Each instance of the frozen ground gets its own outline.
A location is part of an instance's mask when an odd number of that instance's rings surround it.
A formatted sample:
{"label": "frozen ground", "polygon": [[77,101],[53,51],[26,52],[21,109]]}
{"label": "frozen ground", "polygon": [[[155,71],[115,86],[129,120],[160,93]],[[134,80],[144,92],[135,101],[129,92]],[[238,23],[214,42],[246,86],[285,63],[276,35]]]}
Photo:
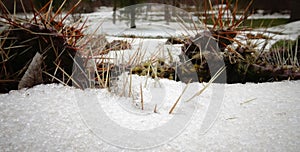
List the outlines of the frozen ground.
{"label": "frozen ground", "polygon": [[[300,103],[299,92],[300,81],[255,84],[236,84],[226,85],[224,99],[217,118],[209,130],[204,132],[201,127],[207,104],[210,100],[210,90],[201,95],[198,101],[194,101],[197,109],[191,120],[181,134],[169,142],[153,149],[147,149],[151,151],[242,151],[295,151],[299,150],[300,140]],[[115,147],[102,141],[90,128],[83,120],[81,112],[78,106],[79,98],[87,98],[95,95],[98,97],[99,105],[110,107],[108,115],[122,126],[132,129],[139,127],[142,129],[149,129],[149,125],[160,125],[166,121],[158,121],[158,124],[153,124],[157,119],[151,122],[137,119],[135,123],[132,119],[136,117],[130,117],[126,111],[120,109],[118,105],[112,103],[111,100],[117,98],[112,96],[105,90],[86,90],[84,91],[60,85],[53,84],[49,85],[40,85],[27,90],[12,91],[8,94],[4,94],[0,95],[0,147],[1,151],[120,151],[125,149]],[[152,113],[143,117],[154,117],[163,116],[167,117],[179,115],[181,114],[176,112],[170,116],[163,110],[159,110],[159,114]],[[162,83],[175,86],[182,83],[165,80]],[[173,88],[170,92],[176,92],[176,88]],[[123,121],[116,121],[121,117]]]}

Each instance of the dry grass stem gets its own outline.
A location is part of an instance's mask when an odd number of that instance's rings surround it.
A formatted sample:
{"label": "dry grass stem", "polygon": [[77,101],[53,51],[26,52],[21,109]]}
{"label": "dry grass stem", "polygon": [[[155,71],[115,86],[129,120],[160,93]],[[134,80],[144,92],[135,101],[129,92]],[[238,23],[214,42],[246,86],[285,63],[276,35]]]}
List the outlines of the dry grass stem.
{"label": "dry grass stem", "polygon": [[192,100],[196,97],[200,95],[214,82],[221,74],[226,68],[224,65],[223,67],[221,67],[209,81],[204,87],[205,88],[202,88],[199,92],[195,93],[192,97],[185,101],[188,102]]}
{"label": "dry grass stem", "polygon": [[191,82],[191,78],[188,83],[186,85],[184,89],[180,95],[177,99],[176,101],[171,108],[169,112],[169,114],[173,114],[172,113],[174,110],[176,106],[180,100],[182,96],[185,92],[188,87],[190,82]]}
{"label": "dry grass stem", "polygon": [[155,104],[154,111],[154,113],[157,113],[157,104]]}
{"label": "dry grass stem", "polygon": [[130,78],[129,87],[128,96],[129,98],[132,94],[132,69],[130,69]]}
{"label": "dry grass stem", "polygon": [[144,110],[144,104],[143,95],[142,84],[140,84],[140,88],[141,100],[141,109]]}
{"label": "dry grass stem", "polygon": [[254,99],[250,99],[245,101],[239,104],[242,105],[248,103],[257,99],[258,98],[252,98]]}

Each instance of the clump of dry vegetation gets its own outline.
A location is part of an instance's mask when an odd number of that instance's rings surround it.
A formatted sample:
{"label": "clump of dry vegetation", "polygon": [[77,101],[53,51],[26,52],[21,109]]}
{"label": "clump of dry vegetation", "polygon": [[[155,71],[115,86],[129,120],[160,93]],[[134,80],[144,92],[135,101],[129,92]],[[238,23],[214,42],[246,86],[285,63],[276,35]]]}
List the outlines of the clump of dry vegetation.
{"label": "clump of dry vegetation", "polygon": [[[227,79],[227,83],[265,82],[287,80],[294,80],[299,79],[299,71],[298,58],[299,60],[297,45],[295,44],[288,47],[279,47],[266,51],[265,47],[269,41],[268,40],[273,38],[260,33],[255,35],[250,33],[246,34],[246,39],[265,39],[265,43],[259,49],[255,48],[257,44],[249,43],[244,43],[234,37],[239,33],[243,33],[245,29],[251,29],[251,27],[245,27],[241,28],[239,27],[247,18],[250,13],[248,12],[252,1],[248,4],[241,17],[236,16],[238,4],[236,2],[232,9],[227,0],[226,3],[226,7],[221,7],[217,9],[218,15],[212,15],[213,26],[208,28],[212,35],[198,35],[186,44],[183,50],[187,56],[191,59],[194,65],[198,65],[197,67],[199,78],[203,72],[202,77],[210,74],[208,65],[207,64],[207,59],[213,63],[221,56],[223,59],[226,66]],[[216,46],[207,39],[213,39],[219,44]],[[199,44],[199,41],[208,42],[205,44]],[[198,46],[206,46],[206,50],[200,47]],[[234,42],[237,46],[231,46]],[[225,13],[231,12],[231,15]],[[212,9],[211,3],[210,8]],[[228,16],[231,16],[229,19]]]}
{"label": "clump of dry vegetation", "polygon": [[[34,12],[31,14],[34,16],[29,18],[30,13],[25,13],[25,16],[19,17],[15,14],[13,14],[7,10],[4,4],[0,2],[1,13],[0,20],[1,29],[0,34],[0,42],[1,48],[0,52],[1,56],[0,61],[0,71],[1,75],[0,82],[0,92],[8,92],[9,90],[32,86],[37,84],[59,82],[66,84],[76,83],[76,80],[72,78],[73,65],[75,56],[80,48],[77,43],[83,36],[83,26],[79,27],[78,25],[68,25],[64,23],[68,15],[70,15],[79,2],[62,17],[61,10],[62,6],[53,14],[51,5],[53,1],[49,1],[46,5],[39,10],[36,10],[32,5]],[[23,6],[24,12],[26,12],[25,8]],[[82,62],[78,60],[77,62]]]}
{"label": "clump of dry vegetation", "polygon": [[[288,47],[279,47],[266,51],[265,47],[271,38],[260,33],[255,35],[250,33],[246,34],[246,39],[265,39],[265,43],[259,49],[255,48],[257,44],[249,43],[244,43],[234,37],[239,33],[243,33],[246,28],[251,29],[251,27],[245,27],[241,28],[239,27],[247,18],[250,13],[248,11],[252,2],[251,0],[240,18],[236,16],[238,4],[236,2],[232,9],[227,0],[226,2],[226,7],[221,7],[217,9],[218,14],[216,16],[212,14],[213,26],[208,28],[212,35],[201,33],[186,43],[183,49],[184,55],[187,55],[192,62],[198,74],[200,81],[203,80],[207,82],[210,78],[205,79],[201,78],[211,74],[207,63],[208,59],[212,64],[221,57],[223,59],[226,66],[227,79],[226,83],[265,82],[287,80],[294,80],[299,79],[299,71],[298,58],[299,60],[297,45],[295,44]],[[210,42],[210,38],[216,41],[218,45]],[[237,46],[231,46],[234,42]],[[231,12],[231,15],[225,13]],[[200,48],[204,46],[206,48]],[[210,8],[212,9],[211,3]],[[205,42],[205,44],[201,43]]]}
{"label": "clump of dry vegetation", "polygon": [[[187,39],[170,38],[167,43],[176,44],[183,44],[181,57],[181,62],[180,66],[169,66],[164,68],[166,69],[171,68],[169,75],[174,75],[174,80],[180,80],[179,74],[188,77],[194,73],[197,73],[198,80],[193,80],[191,81],[209,82],[211,78],[211,70],[221,66],[217,65],[221,60],[225,63],[227,76],[226,83],[267,82],[286,80],[295,80],[300,79],[299,74],[300,68],[298,63],[299,55],[298,43],[294,42],[289,45],[275,45],[269,50],[264,49],[272,37],[265,35],[270,35],[266,33],[251,34],[252,27],[240,27],[250,14],[249,11],[252,1],[251,0],[241,15],[237,15],[238,9],[238,0],[233,6],[227,1],[222,1],[222,4],[227,3],[218,8],[214,8],[209,0],[206,8],[207,12],[217,12],[217,14],[213,14],[205,13],[205,19],[202,20],[208,28],[205,30],[199,30],[200,32],[194,36]],[[265,39],[265,43],[258,48],[257,49],[258,44],[247,41],[251,39]],[[247,43],[243,42],[239,39],[235,38],[238,34],[245,37]],[[145,74],[139,65],[139,70],[133,72],[143,75]],[[245,30],[249,31],[250,33],[245,33]],[[212,25],[207,24],[211,21]],[[181,79],[185,79],[183,76]]]}

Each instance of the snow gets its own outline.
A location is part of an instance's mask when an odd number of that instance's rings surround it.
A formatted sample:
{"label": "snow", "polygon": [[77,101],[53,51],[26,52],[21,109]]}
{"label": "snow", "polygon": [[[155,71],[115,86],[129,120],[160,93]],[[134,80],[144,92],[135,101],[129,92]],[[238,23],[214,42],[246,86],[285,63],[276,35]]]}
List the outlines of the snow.
{"label": "snow", "polygon": [[[8,94],[4,94],[0,95],[0,119],[1,123],[0,128],[0,148],[4,151],[121,151],[128,151],[130,150],[114,146],[109,143],[102,141],[92,129],[88,126],[88,122],[83,121],[84,117],[81,110],[79,99],[93,97],[97,96],[97,102],[109,113],[108,117],[110,118],[121,126],[131,129],[146,130],[162,125],[168,121],[168,117],[175,117],[185,112],[185,110],[169,115],[163,108],[159,110],[159,114],[154,113],[143,115],[138,115],[127,111],[121,108],[115,101],[120,98],[110,93],[103,89],[97,90],[98,89],[81,90],[70,87],[54,84],[40,85],[30,89],[23,89],[19,91],[12,91]],[[191,101],[195,104],[196,110],[187,125],[179,135],[161,146],[145,150],[149,151],[241,151],[297,151],[300,147],[300,129],[300,103],[299,92],[300,81],[286,81],[282,82],[257,84],[225,84],[224,99],[217,118],[211,127],[205,131],[201,128],[207,106],[211,99],[211,91],[209,90],[202,94],[197,101]],[[182,83],[166,80],[160,80],[160,84],[165,84],[169,86],[166,92],[178,95],[177,87],[180,90]],[[167,96],[167,98],[174,101],[177,97]]]}
{"label": "snow", "polygon": [[[129,28],[129,24],[130,22],[128,18],[122,18],[122,13],[119,11],[117,11],[117,16],[116,23],[112,25],[112,12],[110,8],[102,8],[97,12],[89,14],[84,14],[83,18],[87,17],[90,20],[87,24],[88,28],[87,33],[94,33],[97,28],[99,27],[97,34],[104,34],[115,37],[123,36],[127,36],[144,37],[156,39],[174,37],[193,36],[201,31],[207,28],[203,25],[201,25],[201,21],[192,18],[192,20],[199,24],[199,27],[194,27],[194,24],[189,24],[190,20],[188,19],[190,14],[184,13],[184,11],[180,9],[174,9],[178,12],[182,14],[181,19],[185,19],[185,23],[181,21],[178,17],[172,16],[173,20],[177,20],[177,22],[167,22],[164,18],[159,19],[164,16],[164,12],[163,7],[155,5],[155,7],[151,7],[152,10],[148,10],[148,12],[142,12],[138,15],[136,23],[138,28],[134,29]],[[246,40],[245,35],[249,33],[256,35],[257,34],[262,34],[273,39],[267,39],[268,43],[265,47],[265,50],[268,50],[273,44],[282,39],[293,40],[297,39],[300,34],[300,21],[290,23],[273,27],[263,28],[254,29],[250,31],[241,31],[237,37],[237,39],[247,45],[247,41],[251,41],[255,45],[258,51],[262,47],[267,40],[263,39]],[[249,17],[249,19],[258,19],[265,18],[269,19],[276,18],[288,18],[290,15],[282,14],[275,14],[270,15],[254,14]],[[140,43],[146,44],[143,39]],[[154,48],[159,44],[153,44]],[[167,51],[164,48],[163,52]],[[179,52],[175,52],[176,55]]]}
{"label": "snow", "polygon": [[248,17],[248,19],[289,19],[290,17],[290,15],[289,14],[285,14],[276,13],[272,14],[263,14],[265,15],[261,14],[253,14]]}
{"label": "snow", "polygon": [[[297,21],[286,24],[272,27],[264,28],[260,28],[249,31],[241,31],[236,37],[236,39],[244,44],[247,44],[247,41],[252,43],[253,44],[258,45],[255,47],[258,51],[259,50],[267,43],[265,47],[265,51],[269,50],[273,44],[274,44],[279,40],[297,40],[298,36],[300,36],[300,21]],[[272,38],[267,40],[265,39],[254,39],[250,40],[245,36],[248,34],[252,34],[254,35],[261,34],[267,37]],[[236,44],[235,44],[236,46],[238,45]]]}
{"label": "snow", "polygon": [[[188,25],[185,27],[181,24],[183,20],[185,22],[190,22],[195,18],[191,18],[191,14],[181,9],[174,7],[170,7],[169,10],[174,9],[176,13],[173,15],[170,11],[170,21],[166,21],[164,14],[164,5],[152,3],[147,3],[145,4],[137,5],[138,7],[135,22],[137,28],[133,29],[130,28],[130,23],[129,12],[124,8],[120,9],[116,11],[116,17],[115,24],[112,24],[113,20],[113,13],[112,9],[108,8],[101,8],[96,12],[88,14],[82,14],[81,16],[83,21],[88,18],[86,25],[89,27],[86,33],[90,34],[95,32],[96,29],[99,28],[96,33],[99,34],[104,34],[112,36],[140,36],[156,38],[161,37],[181,36],[186,34],[193,35],[193,31],[190,29],[187,30],[186,28],[194,28],[193,25]],[[147,9],[147,6],[151,6],[151,9]]]}
{"label": "snow", "polygon": [[300,32],[300,21],[294,21],[296,22],[292,22],[284,25],[281,25],[274,27],[269,28],[268,30],[274,32],[282,32],[282,33],[290,36],[294,36],[298,34],[299,36]]}
{"label": "snow", "polygon": [[132,59],[137,53],[138,52],[139,53],[141,57],[137,57],[138,63],[147,61],[151,60],[155,55],[158,59],[159,58],[169,59],[171,54],[173,61],[179,61],[179,56],[178,56],[181,52],[181,46],[183,45],[167,45],[166,43],[167,39],[163,38],[158,39],[150,38],[145,39],[141,38],[127,38],[111,36],[107,36],[106,39],[107,37],[108,42],[110,42],[114,40],[121,40],[126,41],[130,43],[132,47],[131,49],[112,51],[107,54],[102,56],[103,57],[111,58],[110,62],[121,63],[126,63],[132,60]]}

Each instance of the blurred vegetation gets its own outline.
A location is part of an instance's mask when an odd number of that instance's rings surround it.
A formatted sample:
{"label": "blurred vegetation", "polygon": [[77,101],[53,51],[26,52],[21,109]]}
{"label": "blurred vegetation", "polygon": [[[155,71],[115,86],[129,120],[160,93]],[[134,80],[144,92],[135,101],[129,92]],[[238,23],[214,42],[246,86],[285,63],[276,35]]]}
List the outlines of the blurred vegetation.
{"label": "blurred vegetation", "polygon": [[276,26],[288,23],[289,19],[285,19],[279,18],[281,19],[249,19],[244,21],[241,25],[241,26],[245,26],[254,28],[269,27]]}
{"label": "blurred vegetation", "polygon": [[282,39],[284,40],[280,40],[276,42],[276,43],[272,45],[271,49],[277,49],[280,48],[278,49],[285,48],[289,49],[293,47],[291,46],[295,46],[297,42],[295,41],[297,40],[288,40]]}
{"label": "blurred vegetation", "polygon": [[[81,0],[81,4],[75,9],[75,13],[88,13],[93,12],[95,7],[97,7],[101,5],[101,3],[100,1],[92,0]],[[50,0],[33,0],[33,2],[36,8],[41,8],[46,5],[49,1]],[[69,10],[79,1],[77,0],[67,0],[63,8],[65,10]],[[53,5],[53,11],[56,11],[61,5],[64,1],[65,0],[53,0],[52,7]]]}
{"label": "blurred vegetation", "polygon": [[[285,24],[289,22],[289,19],[285,19],[279,18],[281,19],[248,19],[243,21],[243,23],[241,23],[240,27],[242,28],[244,27],[259,28],[271,27]],[[211,19],[206,21],[207,24],[213,24],[213,22]]]}

